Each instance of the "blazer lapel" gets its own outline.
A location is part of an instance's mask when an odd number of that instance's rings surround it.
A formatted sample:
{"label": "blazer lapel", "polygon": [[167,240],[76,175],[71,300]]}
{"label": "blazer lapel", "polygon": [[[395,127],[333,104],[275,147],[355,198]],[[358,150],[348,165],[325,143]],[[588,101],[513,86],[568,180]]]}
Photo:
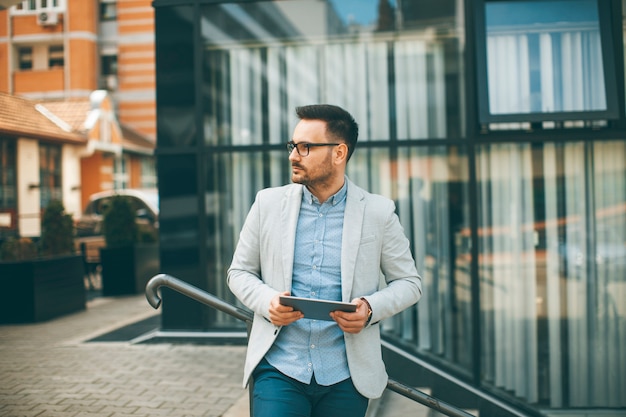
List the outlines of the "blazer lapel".
{"label": "blazer lapel", "polygon": [[344,222],[342,238],[341,272],[342,284],[342,300],[345,302],[350,302],[356,264],[361,235],[365,204],[365,197],[360,188],[348,181],[347,197],[344,218]]}
{"label": "blazer lapel", "polygon": [[283,252],[282,257],[284,276],[284,289],[291,291],[295,246],[295,239],[298,220],[302,197],[302,185],[294,185],[289,187],[284,196],[281,205],[281,225],[284,225],[281,229],[281,236]]}

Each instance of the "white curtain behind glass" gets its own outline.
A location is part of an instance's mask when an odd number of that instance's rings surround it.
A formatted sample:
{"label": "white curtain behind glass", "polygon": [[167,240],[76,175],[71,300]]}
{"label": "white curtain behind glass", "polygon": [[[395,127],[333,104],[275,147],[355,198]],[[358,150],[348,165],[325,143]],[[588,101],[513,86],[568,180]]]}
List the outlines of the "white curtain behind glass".
{"label": "white curtain behind glass", "polygon": [[[529,34],[525,32],[489,33],[487,37],[487,67],[490,114],[499,114],[574,111],[606,110],[605,87],[599,29],[556,31],[552,28],[534,36],[539,36],[538,51],[532,49]],[[533,86],[531,82],[531,71],[540,70],[540,86]],[[530,58],[535,52],[539,58],[538,68],[533,69]]]}
{"label": "white curtain behind glass", "polygon": [[496,385],[534,403],[538,399],[537,350],[537,287],[532,180],[532,153],[529,145],[491,145],[479,157],[479,193],[481,197],[480,262],[481,299],[482,309],[485,313],[483,321],[483,341],[487,347],[483,355],[486,377]]}
{"label": "white curtain behind glass", "polygon": [[[413,40],[394,42],[394,63],[397,88],[396,92],[397,124],[397,135],[399,139],[408,139],[438,137],[446,137],[445,114],[445,74],[443,66],[443,47],[437,44]],[[433,91],[432,95],[427,93]],[[435,70],[430,70],[431,66]]]}
{"label": "white curtain behind glass", "polygon": [[593,260],[595,265],[596,299],[597,312],[589,317],[594,321],[590,357],[592,373],[590,387],[592,387],[592,404],[599,406],[620,407],[626,406],[626,341],[626,262],[626,143],[622,141],[595,143],[593,149],[594,200],[595,244]]}
{"label": "white curtain behind glass", "polygon": [[[397,41],[345,42],[318,44],[293,44],[278,46],[233,49],[229,51],[230,95],[229,108],[222,113],[231,115],[231,142],[235,145],[262,144],[262,122],[268,122],[271,143],[284,143],[288,141],[297,121],[294,112],[295,107],[308,104],[327,103],[339,105],[349,110],[360,125],[359,141],[389,140],[394,119],[398,139],[410,139],[446,137],[444,47],[435,41],[417,38]],[[389,61],[390,52],[394,58],[394,84],[390,84]],[[393,95],[396,99],[392,108],[389,100]],[[264,97],[264,84],[267,89]],[[268,113],[263,115],[265,107]]]}
{"label": "white curtain behind glass", "polygon": [[[360,42],[351,41],[320,44],[291,44],[279,46],[236,48],[227,51],[230,99],[222,102],[229,107],[219,112],[230,116],[230,145],[259,145],[263,143],[263,122],[268,124],[270,144],[283,144],[289,140],[297,121],[294,110],[297,106],[316,103],[331,103],[345,107],[353,114],[360,127],[359,141],[389,140],[391,132],[390,90],[395,88],[398,112],[396,128],[401,138],[426,138],[430,131],[445,137],[444,49],[436,42],[424,39]],[[251,159],[247,156],[232,154],[232,196],[249,196],[249,198],[233,198],[233,233],[237,235],[254,195],[253,191],[264,187],[262,171],[269,168],[272,185],[278,185],[284,178],[279,164],[287,164],[287,158],[273,157],[272,167],[264,167],[259,155]],[[391,49],[397,54],[395,85],[389,84],[388,58]],[[381,177],[368,172],[366,176],[377,189]],[[425,65],[429,59],[433,65]]]}
{"label": "white curtain behind glass", "polygon": [[[581,142],[564,145],[546,144],[543,157],[546,221],[546,289],[549,371],[548,381],[551,407],[624,407],[626,403],[623,394],[626,388],[626,352],[621,347],[626,345],[626,310],[622,301],[626,298],[626,145],[622,142],[607,142],[590,145]],[[588,188],[591,183],[593,194]],[[590,183],[587,178],[595,179]]]}

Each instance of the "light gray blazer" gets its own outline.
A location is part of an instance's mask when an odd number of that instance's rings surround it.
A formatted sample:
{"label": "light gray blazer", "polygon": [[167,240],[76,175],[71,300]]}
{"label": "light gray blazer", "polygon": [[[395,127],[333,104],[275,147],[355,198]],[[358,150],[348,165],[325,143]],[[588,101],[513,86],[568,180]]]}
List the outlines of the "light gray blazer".
{"label": "light gray blazer", "polygon": [[[349,368],[354,385],[361,394],[369,398],[380,397],[386,386],[388,378],[382,358],[379,321],[400,312],[418,301],[421,296],[421,281],[409,248],[409,244],[395,211],[395,204],[389,199],[369,193],[348,181],[342,240],[341,270],[342,301],[349,302],[357,297],[366,296],[373,312],[370,324],[358,334],[344,334]],[[248,345],[244,371],[244,388],[248,383],[252,372],[273,344],[281,328],[268,320],[270,300],[279,292],[291,291],[295,236],[304,185],[291,184],[285,186],[265,189],[259,192],[243,226],[228,274],[228,285],[236,297],[255,314]]]}

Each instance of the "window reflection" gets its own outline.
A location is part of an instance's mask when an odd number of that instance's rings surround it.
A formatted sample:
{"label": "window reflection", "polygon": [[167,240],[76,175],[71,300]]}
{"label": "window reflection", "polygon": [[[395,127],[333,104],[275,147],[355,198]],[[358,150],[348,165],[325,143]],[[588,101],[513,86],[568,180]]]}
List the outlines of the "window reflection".
{"label": "window reflection", "polygon": [[[399,15],[392,2],[364,1],[365,10],[361,11],[349,2],[290,1],[286,2],[260,2],[249,4],[224,4],[204,7],[201,19],[205,50],[204,61],[205,105],[211,115],[204,120],[205,144],[236,145],[282,144],[287,140],[295,125],[293,110],[298,105],[323,102],[334,103],[349,109],[360,123],[360,141],[408,140],[447,137],[450,128],[456,133],[461,125],[458,96],[446,92],[446,74],[458,74],[458,61],[445,58],[458,46],[446,36],[437,37],[429,27],[402,31],[392,36],[378,30],[381,13],[395,15],[387,20],[394,21]],[[374,33],[366,37],[352,35],[357,25],[359,30]]]}
{"label": "window reflection", "polygon": [[598,354],[598,347],[620,346],[626,342],[626,333],[620,330],[626,321],[626,311],[619,302],[626,294],[626,206],[626,165],[623,158],[626,148],[624,142],[592,143],[579,142],[566,144],[515,145],[499,144],[484,146],[478,154],[479,196],[479,264],[482,319],[482,352],[483,371],[486,381],[532,403],[561,407],[619,406],[619,388],[626,365],[613,350]]}
{"label": "window reflection", "polygon": [[494,115],[502,114],[569,112],[607,110],[607,105],[597,0],[574,0],[570,1],[518,1],[486,2],[485,7],[488,90],[489,94],[489,112]]}

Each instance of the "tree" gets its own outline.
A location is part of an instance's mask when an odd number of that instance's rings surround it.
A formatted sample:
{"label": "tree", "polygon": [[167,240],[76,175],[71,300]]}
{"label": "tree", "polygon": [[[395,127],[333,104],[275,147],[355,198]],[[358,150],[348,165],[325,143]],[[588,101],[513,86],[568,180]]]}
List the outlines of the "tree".
{"label": "tree", "polygon": [[74,245],[73,240],[74,230],[73,221],[71,215],[66,213],[62,202],[57,200],[52,200],[45,209],[42,220],[41,249],[42,256],[48,256],[72,254],[74,251]]}
{"label": "tree", "polygon": [[103,224],[103,228],[106,245],[108,247],[116,247],[131,246],[137,241],[138,229],[136,222],[136,214],[128,198],[120,195],[116,195],[111,198],[110,205],[104,213]]}

